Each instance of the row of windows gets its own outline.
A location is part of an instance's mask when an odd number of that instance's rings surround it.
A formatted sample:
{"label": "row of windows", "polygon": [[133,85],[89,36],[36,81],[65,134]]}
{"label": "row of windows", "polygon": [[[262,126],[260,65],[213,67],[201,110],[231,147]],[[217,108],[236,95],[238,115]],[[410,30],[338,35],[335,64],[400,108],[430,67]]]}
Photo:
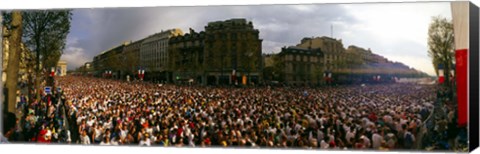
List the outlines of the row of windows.
{"label": "row of windows", "polygon": [[[285,60],[288,61],[295,61],[293,60],[298,61],[313,62],[319,62],[319,58],[318,58],[314,56],[308,56],[302,55],[304,56],[296,55],[296,56],[291,55],[287,55]],[[295,60],[294,58],[295,57]]]}
{"label": "row of windows", "polygon": [[[297,53],[297,52],[301,54],[306,53],[307,54],[311,54],[311,52],[310,51],[296,50],[291,50],[292,53]],[[320,56],[319,55],[321,54],[317,52],[316,55]]]}
{"label": "row of windows", "polygon": [[339,44],[334,42],[327,42],[329,43],[325,43],[325,44],[327,51],[339,52],[343,49],[342,45]]}
{"label": "row of windows", "polygon": [[155,48],[164,47],[168,46],[168,41],[164,40],[157,40],[159,41],[155,41],[143,44],[142,47],[143,48]]}
{"label": "row of windows", "polygon": [[[287,75],[287,80],[292,81],[306,81],[304,80],[308,81],[314,79],[314,77],[312,77],[312,74],[305,74],[300,76],[296,74],[291,74],[293,75]],[[317,79],[319,79],[318,77]]]}
{"label": "row of windows", "polygon": [[208,38],[212,40],[217,39],[230,39],[234,40],[239,39],[257,39],[259,37],[257,32],[250,35],[249,34],[251,33],[240,32],[242,33],[236,33],[230,32],[232,33],[220,33],[209,35],[208,34]]}

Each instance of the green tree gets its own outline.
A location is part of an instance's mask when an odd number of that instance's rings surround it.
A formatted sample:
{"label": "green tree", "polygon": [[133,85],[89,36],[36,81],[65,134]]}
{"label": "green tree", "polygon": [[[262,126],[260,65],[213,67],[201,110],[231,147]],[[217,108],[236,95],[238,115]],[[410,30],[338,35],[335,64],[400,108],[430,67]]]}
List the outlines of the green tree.
{"label": "green tree", "polygon": [[[56,66],[60,57],[63,53],[65,46],[66,42],[66,38],[69,32],[70,28],[70,23],[72,14],[70,10],[37,10],[35,11],[27,11],[23,12],[23,23],[24,29],[23,38],[27,47],[32,51],[36,53],[36,73],[35,88],[40,89],[41,70],[44,69],[50,70],[50,68]],[[37,100],[40,94],[37,91]]]}
{"label": "green tree", "polygon": [[[455,59],[454,56],[454,45],[453,26],[452,22],[444,18],[439,16],[431,18],[433,19],[429,27],[428,34],[429,38],[428,39],[428,44],[429,48],[428,53],[432,59],[432,63],[438,76],[438,65],[441,64],[444,66],[444,76],[447,81],[449,81],[450,74],[450,70],[453,69],[453,64]],[[446,82],[446,85],[449,86],[450,82]]]}

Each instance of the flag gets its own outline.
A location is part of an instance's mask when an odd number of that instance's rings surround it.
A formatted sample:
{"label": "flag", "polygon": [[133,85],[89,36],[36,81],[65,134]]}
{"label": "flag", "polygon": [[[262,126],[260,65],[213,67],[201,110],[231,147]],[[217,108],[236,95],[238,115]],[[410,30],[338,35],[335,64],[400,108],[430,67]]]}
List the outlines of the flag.
{"label": "flag", "polygon": [[439,84],[443,84],[445,79],[444,77],[444,73],[443,68],[439,68],[438,73],[439,73],[439,77],[438,81],[439,79]]}

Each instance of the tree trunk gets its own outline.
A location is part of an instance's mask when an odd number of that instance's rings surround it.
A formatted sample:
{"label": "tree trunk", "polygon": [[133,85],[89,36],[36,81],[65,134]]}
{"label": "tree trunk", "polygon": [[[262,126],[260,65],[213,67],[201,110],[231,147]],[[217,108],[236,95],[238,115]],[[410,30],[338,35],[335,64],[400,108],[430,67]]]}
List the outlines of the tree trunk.
{"label": "tree trunk", "polygon": [[27,96],[29,105],[28,103],[29,106],[30,104],[31,102],[32,104],[32,99],[31,99],[33,95],[32,92],[34,91],[31,91],[32,89],[33,80],[31,71],[29,70],[33,70],[32,67],[32,63],[30,57],[29,60],[27,64],[28,68],[27,66],[28,76],[28,82],[27,86],[28,90],[26,91],[28,91]]}
{"label": "tree trunk", "polygon": [[37,43],[36,50],[36,71],[35,75],[36,77],[34,83],[35,81],[35,84],[36,100],[40,100],[40,80],[41,82],[40,78],[42,78],[43,72],[42,74],[42,70],[40,66],[40,52],[39,47],[40,41],[39,43],[39,38],[35,38]]}
{"label": "tree trunk", "polygon": [[6,84],[8,91],[8,108],[7,106],[8,112],[16,113],[16,109],[15,107],[17,96],[16,92],[17,90],[18,80],[19,64],[20,58],[20,54],[22,51],[21,47],[22,27],[22,16],[20,11],[13,11],[12,14],[12,24],[11,22],[12,28],[11,35],[9,40],[11,45],[10,46],[8,61],[8,64]]}

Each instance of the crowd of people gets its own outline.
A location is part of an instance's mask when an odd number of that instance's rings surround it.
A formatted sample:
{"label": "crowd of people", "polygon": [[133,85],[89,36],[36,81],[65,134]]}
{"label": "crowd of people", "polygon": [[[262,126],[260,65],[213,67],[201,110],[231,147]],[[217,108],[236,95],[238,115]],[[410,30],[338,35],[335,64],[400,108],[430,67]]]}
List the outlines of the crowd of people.
{"label": "crowd of people", "polygon": [[[52,93],[45,93],[41,92],[39,99],[36,99],[36,89],[29,89],[22,83],[18,92],[19,97],[17,99],[16,109],[17,109],[16,113],[4,113],[6,119],[3,131],[4,136],[8,139],[8,142],[26,142],[49,143],[68,143],[71,141],[70,136],[70,131],[65,126],[64,122],[65,116],[63,103],[61,103],[62,97],[59,91],[56,96]],[[30,97],[25,91],[29,91]]]}
{"label": "crowd of people", "polygon": [[427,150],[453,150],[457,152],[464,152],[468,151],[468,131],[466,127],[458,127],[457,123],[458,117],[457,118],[458,113],[457,106],[455,100],[451,99],[452,91],[446,87],[439,90],[437,94],[437,100],[435,104],[434,112],[432,118],[426,121],[428,131],[425,135],[425,140],[423,144]]}
{"label": "crowd of people", "polygon": [[[427,85],[394,84],[378,85],[323,87],[319,88],[293,87],[249,87],[243,88],[182,86],[127,82],[88,77],[68,76],[58,78],[58,86],[62,87],[71,135],[66,135],[71,143],[105,145],[123,145],[197,147],[219,146],[228,147],[252,147],[326,149],[374,149],[378,150],[401,149],[416,149],[416,135],[423,120],[428,116],[435,98],[435,86]],[[47,125],[42,130],[52,128]]]}

